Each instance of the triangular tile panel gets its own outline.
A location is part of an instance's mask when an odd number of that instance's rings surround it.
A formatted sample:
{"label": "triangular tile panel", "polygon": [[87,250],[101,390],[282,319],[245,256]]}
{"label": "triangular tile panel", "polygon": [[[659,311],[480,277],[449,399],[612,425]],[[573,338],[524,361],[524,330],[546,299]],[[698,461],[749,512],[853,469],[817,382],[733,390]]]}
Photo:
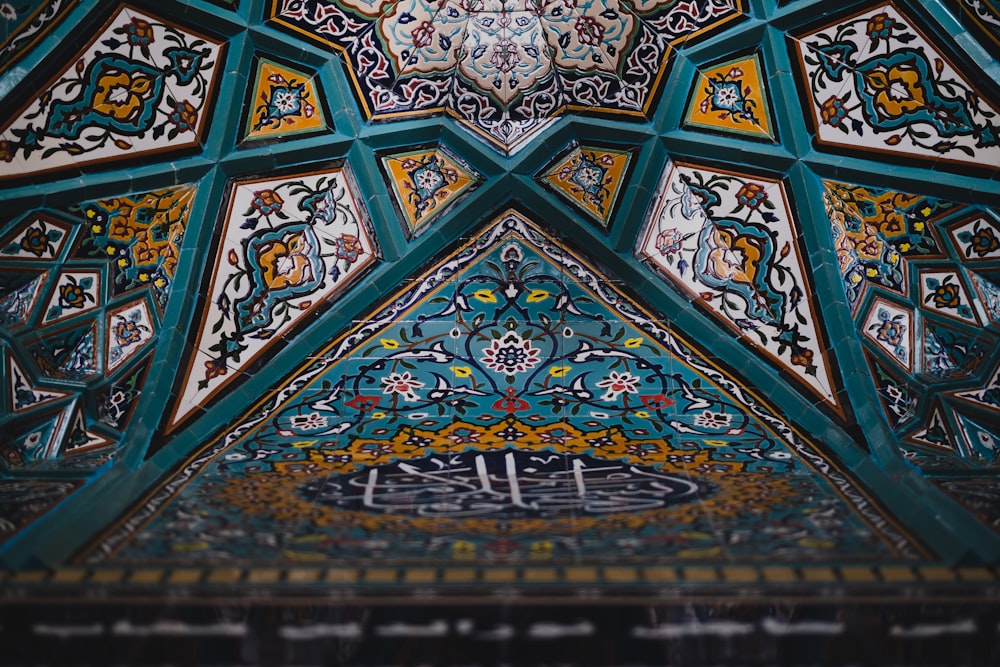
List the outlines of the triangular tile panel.
{"label": "triangular tile panel", "polygon": [[413,234],[421,230],[431,221],[443,213],[482,182],[482,176],[471,167],[444,147],[440,145],[423,149],[390,153],[380,156],[380,165],[397,209],[405,222],[408,233]]}
{"label": "triangular tile panel", "polygon": [[217,232],[216,252],[206,277],[204,292],[208,297],[195,321],[197,328],[192,334],[194,348],[178,375],[179,398],[170,412],[169,425],[171,429],[241,375],[241,371],[281,346],[288,332],[326,307],[354,280],[365,273],[376,260],[375,243],[347,167],[274,178],[233,181],[229,188],[227,212]]}
{"label": "triangular tile panel", "polygon": [[987,426],[985,422],[957,412],[955,415],[966,445],[973,457],[987,464],[996,464],[1000,455],[1000,431],[997,427],[997,422],[991,427]]}
{"label": "triangular tile panel", "polygon": [[844,410],[837,397],[836,371],[816,305],[805,250],[799,247],[798,221],[793,218],[782,181],[750,175],[726,172],[695,165],[678,163],[668,165],[650,213],[647,229],[637,248],[641,257],[770,363],[789,374],[839,414]]}
{"label": "triangular tile panel", "polygon": [[919,445],[944,450],[956,454],[960,452],[957,440],[947,424],[940,407],[935,407],[928,418],[925,425],[911,432],[907,439]]}
{"label": "triangular tile panel", "polygon": [[984,75],[974,72],[963,74],[909,16],[892,4],[879,4],[802,35],[794,41],[800,64],[800,83],[809,101],[808,115],[816,131],[815,135],[818,145],[881,154],[886,161],[897,163],[899,156],[978,168],[1000,165],[1000,111],[977,90],[975,82]]}
{"label": "triangular tile panel", "polygon": [[97,392],[97,417],[100,422],[119,431],[124,431],[128,424],[138,403],[142,388],[152,360],[148,357],[138,364],[120,379],[110,384]]}
{"label": "triangular tile panel", "polygon": [[11,271],[0,271],[0,326],[10,330],[27,324],[33,312],[45,285],[47,273],[40,270],[28,270],[19,268]]}
{"label": "triangular tile panel", "polygon": [[39,340],[26,346],[41,374],[49,379],[85,382],[95,377],[101,370],[99,335],[96,321],[88,320],[82,324],[76,324],[61,330],[44,333]]}
{"label": "triangular tile panel", "polygon": [[1000,224],[992,216],[980,215],[975,215],[970,219],[962,220],[955,224],[949,225],[948,230],[956,247],[964,261],[974,263],[1000,259]]}
{"label": "triangular tile panel", "polygon": [[80,52],[70,60],[70,66],[46,84],[37,86],[37,95],[0,130],[0,180],[18,179],[36,174],[99,162],[105,163],[141,155],[197,148],[206,130],[224,50],[221,42],[132,8],[122,7]]}
{"label": "triangular tile panel", "polygon": [[907,424],[915,418],[919,398],[910,388],[906,382],[900,379],[876,358],[875,354],[864,348],[865,358],[872,373],[881,405],[890,425],[894,429]]}
{"label": "triangular tile panel", "polygon": [[[420,275],[408,279],[353,328],[313,352],[260,402],[226,425],[83,553],[91,563],[201,566],[233,555],[243,563],[283,564],[322,559],[324,566],[392,564],[453,565],[457,556],[473,564],[530,563],[543,548],[551,565],[579,563],[583,543],[587,558],[663,563],[665,559],[697,559],[698,563],[771,562],[775,551],[798,561],[825,561],[832,556],[873,562],[917,558],[922,550],[873,504],[839,464],[771,410],[756,389],[734,378],[616,288],[615,281],[519,214],[508,211]],[[776,514],[795,531],[770,531]],[[808,520],[819,513],[836,521]],[[748,502],[767,511],[747,512]]]}
{"label": "triangular tile panel", "polygon": [[154,336],[156,328],[145,299],[116,308],[108,314],[106,323],[107,343],[106,374],[110,375],[120,366],[139,353]]}
{"label": "triangular tile panel", "polygon": [[982,388],[972,390],[954,392],[955,397],[971,402],[980,407],[984,407],[996,411],[1000,411],[1000,365],[990,375],[988,381],[983,384]]}
{"label": "triangular tile panel", "polygon": [[960,379],[974,375],[981,371],[981,361],[993,351],[990,339],[967,330],[955,327],[924,317],[922,329],[922,372],[930,376],[933,381],[948,379]]}
{"label": "triangular tile panel", "polygon": [[5,355],[7,367],[8,381],[8,408],[11,414],[18,414],[55,401],[69,397],[69,393],[55,390],[39,388],[34,385],[26,372],[8,351]]}
{"label": "triangular tile panel", "polygon": [[317,79],[314,75],[260,56],[256,59],[257,65],[252,80],[252,89],[245,111],[243,140],[271,139],[323,132],[330,129],[323,103],[323,92]]}
{"label": "triangular tile panel", "polygon": [[536,178],[540,182],[579,210],[583,211],[604,228],[608,227],[620,194],[626,184],[632,155],[630,151],[590,146],[580,146],[573,144],[565,155],[547,166]]}
{"label": "triangular tile panel", "polygon": [[987,317],[995,323],[1000,323],[1000,273],[996,274],[983,274],[971,272],[969,273],[972,283],[975,288]]}
{"label": "triangular tile panel", "polygon": [[0,259],[54,260],[59,257],[72,232],[71,225],[37,213],[14,229],[0,244]]}
{"label": "triangular tile panel", "polygon": [[716,65],[700,68],[691,91],[689,104],[684,120],[684,126],[691,128],[704,129],[731,134],[775,140],[774,123],[768,101],[769,97],[765,84],[767,77],[761,64],[759,54],[735,59]]}

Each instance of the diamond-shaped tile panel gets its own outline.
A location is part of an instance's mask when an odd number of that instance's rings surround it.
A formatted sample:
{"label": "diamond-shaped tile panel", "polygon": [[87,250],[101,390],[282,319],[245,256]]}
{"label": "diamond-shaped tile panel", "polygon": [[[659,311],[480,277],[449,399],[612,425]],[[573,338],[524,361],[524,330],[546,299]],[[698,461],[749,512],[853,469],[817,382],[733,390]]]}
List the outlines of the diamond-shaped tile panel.
{"label": "diamond-shaped tile panel", "polygon": [[700,68],[690,94],[690,101],[684,120],[686,127],[775,140],[774,123],[768,102],[769,96],[765,86],[767,78],[757,53],[748,57],[733,59],[717,65]]}
{"label": "diamond-shaped tile panel", "polygon": [[275,178],[235,181],[230,186],[226,216],[219,234],[219,242],[203,288],[208,298],[196,320],[197,328],[192,334],[195,344],[178,376],[179,399],[170,413],[169,428],[173,428],[239,376],[241,371],[282,344],[290,331],[336,298],[348,284],[367,271],[376,259],[375,245],[346,167]]}
{"label": "diamond-shaped tile panel", "polygon": [[557,158],[538,175],[536,179],[578,209],[586,213],[606,229],[627,179],[632,152],[610,148],[587,146],[579,146],[572,144],[561,158]]}
{"label": "diamond-shaped tile panel", "polygon": [[430,221],[439,216],[482,182],[482,175],[441,145],[417,150],[390,153],[380,156],[380,165],[398,211],[406,224],[407,231],[412,234],[425,227]]}
{"label": "diamond-shaped tile panel", "polygon": [[122,7],[94,36],[90,43],[69,61],[70,66],[46,84],[38,86],[38,94],[0,130],[0,181],[97,162],[105,163],[146,154],[197,148],[207,127],[224,47],[219,41],[132,8]]}
{"label": "diamond-shaped tile panel", "polygon": [[973,325],[980,325],[979,319],[975,311],[973,302],[961,276],[955,271],[942,271],[926,270],[919,273],[919,299],[923,308]]}
{"label": "diamond-shaped tile panel", "polygon": [[905,370],[912,372],[914,355],[914,333],[913,314],[911,309],[900,307],[882,298],[876,298],[870,308],[862,329],[863,334]]}
{"label": "diamond-shaped tile panel", "polygon": [[878,188],[823,180],[823,197],[827,215],[831,222],[833,239],[840,270],[850,304],[856,307],[868,285],[883,287],[904,296],[908,296],[908,259],[944,258],[944,249],[930,220],[947,211],[956,205],[915,195]]}
{"label": "diamond-shaped tile panel", "polygon": [[984,75],[975,72],[961,73],[907,15],[889,3],[874,6],[794,39],[800,66],[800,83],[808,98],[808,115],[815,128],[817,144],[851,150],[862,150],[889,156],[904,156],[941,164],[954,163],[974,167],[991,167],[1000,163],[1000,112],[976,88],[973,82]]}
{"label": "diamond-shaped tile panel", "polygon": [[680,163],[669,165],[652,206],[647,229],[636,251],[672,283],[688,294],[724,326],[741,338],[769,362],[788,373],[836,411],[840,412],[832,361],[813,298],[814,292],[805,263],[806,252],[799,247],[798,223],[792,215],[781,181]]}
{"label": "diamond-shaped tile panel", "polygon": [[63,247],[71,234],[70,226],[47,216],[36,214],[31,216],[23,223],[15,228],[0,245],[0,259],[15,258],[33,260],[54,260],[60,255]]}
{"label": "diamond-shaped tile panel", "polygon": [[956,247],[964,261],[972,263],[991,260],[1000,259],[1000,225],[993,217],[980,214],[971,217],[949,226],[948,230]]}
{"label": "diamond-shaped tile panel", "polygon": [[308,133],[312,134],[330,129],[322,101],[324,93],[315,75],[264,57],[257,57],[254,75],[251,81],[253,85],[245,109],[243,140],[282,138]]}
{"label": "diamond-shaped tile panel", "polygon": [[92,310],[102,305],[102,283],[101,272],[93,270],[60,271],[42,319],[42,324],[47,324]]}
{"label": "diamond-shaped tile panel", "polygon": [[43,290],[47,276],[47,272],[21,269],[20,266],[17,270],[9,271],[0,271],[0,326],[9,329],[25,325],[35,309],[36,304]]}

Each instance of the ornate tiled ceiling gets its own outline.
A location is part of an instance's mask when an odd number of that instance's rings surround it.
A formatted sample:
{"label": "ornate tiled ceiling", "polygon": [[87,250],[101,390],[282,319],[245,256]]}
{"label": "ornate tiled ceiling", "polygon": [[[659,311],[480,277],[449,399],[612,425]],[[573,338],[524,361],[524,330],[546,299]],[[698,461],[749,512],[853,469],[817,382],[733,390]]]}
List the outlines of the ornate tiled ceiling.
{"label": "ornate tiled ceiling", "polygon": [[[853,2],[832,15],[824,2],[544,2],[280,0],[60,3],[2,4],[0,184],[5,190],[0,245],[0,466],[0,564],[14,571],[53,568],[52,581],[163,582],[191,571],[191,586],[228,581],[323,581],[330,586],[423,581],[614,584],[613,563],[634,566],[638,581],[704,571],[765,584],[764,563],[796,581],[819,575],[847,585],[855,575],[889,583],[891,567],[930,582],[922,568],[1000,561],[997,464],[1000,435],[1000,171],[997,14],[989,3]],[[569,566],[596,567],[591,579]]]}

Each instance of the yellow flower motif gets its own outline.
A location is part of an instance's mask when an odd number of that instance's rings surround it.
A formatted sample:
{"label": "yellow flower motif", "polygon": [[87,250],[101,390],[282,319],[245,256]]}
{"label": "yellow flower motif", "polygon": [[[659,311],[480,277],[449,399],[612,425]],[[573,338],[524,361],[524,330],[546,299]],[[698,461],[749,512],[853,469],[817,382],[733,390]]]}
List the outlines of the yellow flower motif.
{"label": "yellow flower motif", "polygon": [[491,290],[482,289],[474,292],[473,296],[479,300],[488,303],[494,303],[498,301]]}
{"label": "yellow flower motif", "polygon": [[551,558],[554,549],[552,541],[547,540],[533,542],[530,547],[530,558]]}
{"label": "yellow flower motif", "polygon": [[462,378],[466,378],[471,377],[472,371],[469,367],[465,366],[452,366],[451,369],[457,377]]}
{"label": "yellow flower motif", "polygon": [[915,222],[913,226],[913,228],[917,231],[921,231],[925,228],[923,227],[925,226],[923,222]]}
{"label": "yellow flower motif", "polygon": [[371,414],[371,418],[376,420],[385,418],[386,414],[386,413],[379,411],[380,412],[375,412]]}
{"label": "yellow flower motif", "polygon": [[531,303],[538,302],[542,301],[546,299],[550,296],[549,292],[545,290],[540,290],[536,289],[531,292],[527,298],[527,302]]}
{"label": "yellow flower motif", "polygon": [[858,273],[853,273],[850,278],[852,283],[856,283],[860,282],[861,278],[861,277]]}
{"label": "yellow flower motif", "polygon": [[126,267],[128,263],[126,259],[122,258],[117,262],[120,267]]}
{"label": "yellow flower motif", "polygon": [[116,253],[116,249],[112,247],[108,247],[106,250],[107,254],[112,255],[112,256]]}
{"label": "yellow flower motif", "polygon": [[[92,225],[92,231],[99,234],[100,233],[102,229],[101,225]],[[88,210],[88,215],[92,216],[93,215],[93,211]]]}
{"label": "yellow flower motif", "polygon": [[649,413],[645,410],[635,411],[634,415],[639,418],[644,418],[644,419],[649,417]]}
{"label": "yellow flower motif", "polygon": [[390,339],[382,338],[380,341],[383,347],[391,350],[398,349],[400,345],[398,341],[394,339]]}
{"label": "yellow flower motif", "polygon": [[[933,211],[932,207],[926,206],[921,210],[921,214],[925,217],[926,217],[930,216]],[[922,227],[922,223],[918,223],[921,224]]]}
{"label": "yellow flower motif", "polygon": [[158,279],[154,281],[154,285],[159,288],[160,288],[164,287],[166,283],[162,278],[158,278]]}
{"label": "yellow flower motif", "polygon": [[318,442],[314,440],[312,441],[300,441],[292,443],[292,447],[299,448],[304,448],[313,446]]}
{"label": "yellow flower motif", "polygon": [[571,370],[571,366],[554,366],[550,368],[549,373],[552,377],[563,377]]}
{"label": "yellow flower motif", "polygon": [[900,246],[900,250],[904,252],[906,252],[910,250],[911,246],[909,243],[902,243]]}
{"label": "yellow flower motif", "polygon": [[626,348],[637,348],[643,343],[644,339],[641,337],[634,337],[626,340],[624,344]]}
{"label": "yellow flower motif", "polygon": [[869,268],[866,270],[866,274],[870,277],[875,277],[877,274],[877,270],[873,268]]}
{"label": "yellow flower motif", "polygon": [[727,441],[712,439],[703,439],[704,444],[715,447],[721,447],[726,446],[729,444]]}
{"label": "yellow flower motif", "polygon": [[146,282],[149,280],[149,276],[147,273],[143,272],[144,273],[140,273],[138,277],[141,282]]}

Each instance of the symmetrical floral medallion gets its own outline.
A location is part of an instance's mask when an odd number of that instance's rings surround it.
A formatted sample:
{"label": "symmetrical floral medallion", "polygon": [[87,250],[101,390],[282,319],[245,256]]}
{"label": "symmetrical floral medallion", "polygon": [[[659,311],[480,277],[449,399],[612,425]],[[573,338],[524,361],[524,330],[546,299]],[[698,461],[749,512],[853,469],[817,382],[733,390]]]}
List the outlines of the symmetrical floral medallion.
{"label": "symmetrical floral medallion", "polygon": [[591,0],[579,3],[535,3],[524,0],[450,0],[444,4],[427,0],[271,0],[267,15],[272,23],[296,34],[303,34],[343,52],[364,116],[378,121],[447,112],[502,152],[510,152],[566,109],[642,117],[650,108],[665,74],[672,43],[718,27],[741,16],[740,0],[698,0],[678,3],[672,0],[649,0],[627,4],[614,0]]}
{"label": "symmetrical floral medallion", "polygon": [[61,211],[37,211],[26,214],[3,230],[0,245],[0,315],[9,343],[5,365],[8,410],[0,410],[0,429],[19,438],[0,444],[0,455],[9,467],[86,472],[107,461],[133,413],[148,368],[149,350],[157,335],[179,260],[195,190],[183,186],[81,203]]}
{"label": "symmetrical floral medallion", "polygon": [[603,229],[608,227],[620,194],[628,179],[632,155],[630,151],[603,147],[581,146],[573,143],[564,150],[562,156],[558,157],[536,176],[536,180],[597,222]]}
{"label": "symmetrical floral medallion", "polygon": [[244,114],[242,140],[274,139],[321,133],[330,129],[325,108],[323,91],[316,76],[263,57],[257,57],[252,83]]}
{"label": "symmetrical floral medallion", "polygon": [[794,41],[801,67],[801,82],[810,99],[809,114],[818,144],[854,150],[860,149],[931,160],[937,163],[957,162],[976,169],[1000,164],[1000,113],[976,89],[973,83],[916,27],[912,19],[891,4],[883,4],[801,36]]}
{"label": "symmetrical floral medallion", "polygon": [[636,248],[638,255],[674,285],[695,299],[714,319],[737,335],[772,364],[789,373],[842,418],[844,408],[838,396],[834,359],[830,358],[803,251],[799,248],[797,224],[791,212],[782,180],[726,172],[695,165],[669,164],[649,213],[646,231]]}
{"label": "symmetrical floral medallion", "polygon": [[0,130],[0,179],[13,179],[76,166],[198,146],[208,124],[207,113],[213,98],[223,47],[220,42],[130,8],[122,7],[64,72],[38,90],[37,95]]}
{"label": "symmetrical floral medallion", "polygon": [[325,308],[354,280],[365,273],[376,260],[375,246],[349,170],[345,167],[278,178],[238,180],[231,184],[225,216],[218,231],[214,260],[205,276],[206,300],[196,320],[192,351],[177,377],[179,398],[169,412],[167,428],[171,430],[240,375],[242,370],[269,353],[290,331]]}
{"label": "symmetrical floral medallion", "polygon": [[319,350],[243,416],[228,425],[84,553],[90,562],[202,564],[237,557],[246,564],[300,562],[447,565],[457,562],[650,563],[671,559],[713,563],[770,560],[775,552],[797,561],[904,561],[919,556],[921,548],[896,528],[839,466],[775,414],[752,389],[741,385],[614,287],[614,282],[519,214],[508,212],[390,297],[357,326]]}
{"label": "symmetrical floral medallion", "polygon": [[684,119],[685,127],[703,129],[759,139],[775,140],[775,126],[768,101],[769,97],[765,84],[767,78],[760,61],[760,56],[756,53],[748,57],[734,59],[714,66],[700,68],[690,95],[690,101]]}
{"label": "symmetrical floral medallion", "polygon": [[5,71],[22,56],[26,54],[35,44],[57,26],[71,8],[78,3],[73,0],[22,0],[15,2],[3,2],[0,6],[0,73]]}
{"label": "symmetrical floral medallion", "polygon": [[478,172],[455,155],[443,145],[407,151],[388,153],[380,156],[380,165],[397,209],[405,223],[407,232],[411,235],[423,230],[429,222],[440,215],[481,183],[484,179]]}

